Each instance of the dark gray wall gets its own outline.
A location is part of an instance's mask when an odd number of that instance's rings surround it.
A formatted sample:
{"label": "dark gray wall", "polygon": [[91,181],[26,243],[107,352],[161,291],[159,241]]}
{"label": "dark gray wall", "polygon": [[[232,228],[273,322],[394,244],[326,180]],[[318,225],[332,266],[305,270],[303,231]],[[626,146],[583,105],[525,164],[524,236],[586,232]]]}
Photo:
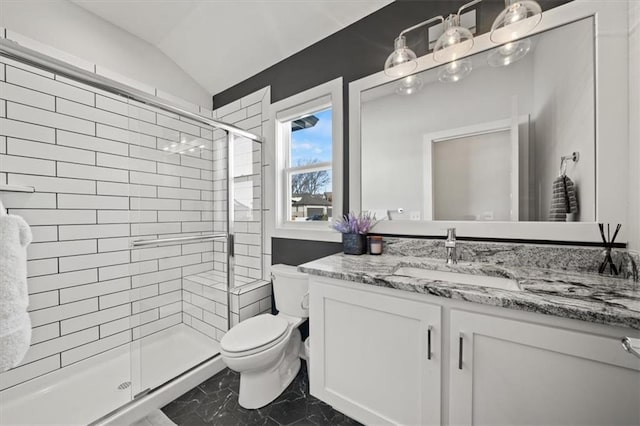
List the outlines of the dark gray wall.
{"label": "dark gray wall", "polygon": [[[339,77],[343,77],[344,117],[344,183],[344,211],[349,211],[348,198],[348,154],[348,86],[350,82],[382,70],[384,62],[393,49],[393,41],[402,30],[434,16],[453,13],[469,0],[444,0],[399,0],[316,43],[213,97],[213,109],[218,108],[264,87],[271,86],[271,99],[272,103]],[[342,244],[274,238],[272,242],[272,262],[295,265],[340,251]],[[489,31],[494,19],[504,7],[504,0],[485,0],[476,6],[478,35]],[[420,56],[427,54],[426,30],[417,30],[407,34],[408,45]],[[568,2],[568,0],[538,0],[544,11]]]}

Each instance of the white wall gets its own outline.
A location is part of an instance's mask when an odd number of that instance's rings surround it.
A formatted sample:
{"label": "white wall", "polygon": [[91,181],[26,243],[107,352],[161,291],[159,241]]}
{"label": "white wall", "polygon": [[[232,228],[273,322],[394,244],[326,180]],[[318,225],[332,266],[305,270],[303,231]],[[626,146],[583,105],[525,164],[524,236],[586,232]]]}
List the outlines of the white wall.
{"label": "white wall", "polygon": [[629,8],[629,123],[629,168],[630,174],[628,219],[629,223],[629,249],[640,252],[640,118],[640,5],[639,1],[629,1]]}
{"label": "white wall", "polygon": [[147,84],[199,105],[210,107],[212,102],[212,96],[168,57],[152,45],[94,15],[80,7],[66,0],[3,0],[0,4],[0,26],[16,32],[47,45],[107,68],[117,73]]}
{"label": "white wall", "polygon": [[547,220],[552,196],[552,183],[559,173],[560,157],[576,151],[580,153],[579,163],[568,163],[567,174],[575,183],[579,205],[578,221],[595,222],[595,158],[594,139],[595,135],[593,58],[594,54],[593,24],[591,19],[580,21],[566,26],[559,30],[550,31],[540,38],[534,53],[534,114],[533,121],[536,173],[536,192],[538,196],[539,217],[543,220]]}

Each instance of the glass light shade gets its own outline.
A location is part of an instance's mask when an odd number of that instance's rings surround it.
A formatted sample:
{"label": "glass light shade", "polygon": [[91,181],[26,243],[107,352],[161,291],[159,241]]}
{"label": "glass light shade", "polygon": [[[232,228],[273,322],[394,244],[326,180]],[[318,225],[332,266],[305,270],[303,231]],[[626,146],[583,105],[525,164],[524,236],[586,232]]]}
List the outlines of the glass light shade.
{"label": "glass light shade", "polygon": [[456,82],[460,81],[470,74],[472,70],[472,62],[468,59],[464,59],[451,62],[445,65],[441,66],[438,72],[438,80],[442,82]]}
{"label": "glass light shade", "polygon": [[395,91],[399,95],[407,96],[412,95],[416,93],[422,88],[423,84],[423,80],[419,76],[415,75],[410,75],[400,80],[399,84]]}
{"label": "glass light shade", "polygon": [[457,16],[453,15],[446,20],[444,25],[445,29],[443,33],[438,39],[434,48],[434,60],[437,62],[446,62],[453,61],[462,57],[473,48],[474,41],[472,33],[466,28],[459,26]]}
{"label": "glass light shade", "polygon": [[538,25],[542,18],[542,10],[540,6],[536,1],[530,0],[526,0],[518,1],[508,0],[508,5],[498,16],[493,22],[490,38],[494,43],[506,43],[518,39],[532,31]]}
{"label": "glass light shade", "polygon": [[385,74],[391,77],[398,77],[409,74],[415,70],[417,66],[417,57],[415,53],[406,46],[406,39],[404,36],[397,37],[394,42],[394,52],[389,56],[385,62],[384,69]]}
{"label": "glass light shade", "polygon": [[489,54],[487,60],[488,64],[492,67],[496,67],[507,66],[518,61],[527,55],[531,48],[531,39],[524,39],[516,42],[510,42],[492,50]]}

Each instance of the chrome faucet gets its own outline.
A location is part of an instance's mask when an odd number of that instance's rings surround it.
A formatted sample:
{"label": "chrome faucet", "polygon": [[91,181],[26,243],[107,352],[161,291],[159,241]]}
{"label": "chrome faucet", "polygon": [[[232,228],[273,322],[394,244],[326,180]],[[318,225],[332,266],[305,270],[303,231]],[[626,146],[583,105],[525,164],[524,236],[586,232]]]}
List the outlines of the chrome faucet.
{"label": "chrome faucet", "polygon": [[447,228],[447,236],[445,241],[446,257],[446,264],[457,264],[456,245],[456,232],[455,228]]}

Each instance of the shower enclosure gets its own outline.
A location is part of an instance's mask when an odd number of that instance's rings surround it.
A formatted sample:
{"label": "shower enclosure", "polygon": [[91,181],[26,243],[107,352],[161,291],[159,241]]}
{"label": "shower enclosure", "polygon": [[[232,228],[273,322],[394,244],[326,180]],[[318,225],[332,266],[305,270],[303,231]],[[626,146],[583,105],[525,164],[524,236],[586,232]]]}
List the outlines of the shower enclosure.
{"label": "shower enclosure", "polygon": [[[164,404],[220,369],[219,341],[231,325],[231,291],[262,279],[262,137],[177,106],[154,96],[2,39],[0,45],[3,88],[1,94],[6,107],[0,134],[8,140],[0,167],[0,195],[11,213],[23,216],[38,236],[30,252],[30,297],[35,305],[46,298],[57,300],[31,312],[35,340],[23,364],[0,375],[0,421],[9,424],[101,424],[135,417],[150,406]],[[25,170],[14,151],[44,166],[52,161],[52,172],[43,178],[38,170]],[[49,142],[22,135],[20,122],[54,136]],[[43,201],[47,199],[56,200],[41,217]],[[46,240],[39,235],[55,229],[55,234]],[[55,263],[55,270],[39,270]],[[43,102],[52,98],[51,109]]]}

